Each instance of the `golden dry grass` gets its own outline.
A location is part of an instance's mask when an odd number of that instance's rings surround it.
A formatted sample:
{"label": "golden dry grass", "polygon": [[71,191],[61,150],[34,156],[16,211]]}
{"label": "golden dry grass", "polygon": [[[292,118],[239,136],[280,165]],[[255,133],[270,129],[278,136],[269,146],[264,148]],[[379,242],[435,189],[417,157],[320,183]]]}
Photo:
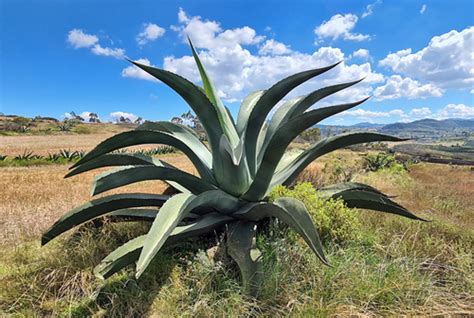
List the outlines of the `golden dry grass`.
{"label": "golden dry grass", "polygon": [[396,196],[395,200],[405,206],[412,211],[419,212],[428,218],[434,217],[449,221],[467,230],[472,230],[474,227],[474,206],[474,171],[469,167],[427,163],[419,163],[421,164],[412,165],[408,174],[411,178],[399,177],[388,174],[384,177],[369,174],[365,176],[358,176],[357,180],[370,184],[385,193]]}
{"label": "golden dry grass", "polygon": [[[66,179],[62,178],[68,172],[68,166],[60,165],[53,165],[49,166],[0,168],[0,187],[2,193],[0,204],[0,244],[15,244],[19,238],[25,239],[38,237],[46,229],[50,226],[62,215],[71,209],[90,200],[90,190],[92,179],[100,170],[93,171]],[[106,192],[105,196],[112,193],[129,192],[162,193],[167,187],[165,183],[159,181],[143,182],[127,186],[115,191]],[[176,155],[170,155],[161,157],[166,161],[180,168],[193,173],[195,172],[189,161],[184,156]]]}
{"label": "golden dry grass", "polygon": [[0,136],[0,154],[5,155],[14,156],[22,153],[25,151],[32,151],[36,154],[46,155],[49,153],[53,153],[63,149],[80,150],[89,150],[99,143],[107,138],[112,136],[114,134],[102,134],[80,135],[64,135],[35,135],[13,136]]}

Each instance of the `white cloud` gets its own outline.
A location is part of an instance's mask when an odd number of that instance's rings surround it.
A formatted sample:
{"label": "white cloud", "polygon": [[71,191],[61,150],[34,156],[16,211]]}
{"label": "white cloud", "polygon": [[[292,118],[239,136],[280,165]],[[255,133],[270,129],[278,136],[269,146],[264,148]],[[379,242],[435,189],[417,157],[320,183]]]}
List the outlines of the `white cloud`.
{"label": "white cloud", "polygon": [[426,4],[425,4],[423,4],[420,10],[420,14],[424,14],[425,10],[426,12],[427,6]]}
{"label": "white cloud", "polygon": [[117,58],[121,58],[125,57],[125,50],[120,48],[116,48],[102,47],[97,36],[92,34],[85,34],[82,30],[78,29],[74,29],[69,31],[67,41],[69,43],[76,49],[83,48],[90,48],[91,52],[96,55],[113,57]]}
{"label": "white cloud", "polygon": [[[326,66],[344,60],[344,54],[339,48],[327,47],[321,47],[309,54],[295,51],[277,50],[278,54],[273,54],[264,55],[265,51],[254,54],[246,46],[262,49],[266,43],[279,43],[275,41],[261,43],[262,37],[249,27],[224,30],[217,21],[204,20],[200,17],[190,17],[181,9],[178,15],[179,25],[172,28],[182,36],[188,32],[198,50],[200,58],[214,81],[219,93],[227,102],[240,100],[251,91],[268,88],[282,78],[307,69]],[[383,75],[373,72],[370,63],[356,64],[347,64],[343,62],[333,70],[296,89],[293,94],[305,94],[324,85],[329,85],[361,78],[367,76],[366,80],[362,83],[336,94],[332,100],[334,102],[343,102],[365,97],[371,93],[372,89],[370,84],[383,82]],[[168,56],[164,58],[163,67],[168,70],[179,74],[193,81],[199,81],[199,74],[192,56],[188,55],[180,57]],[[287,48],[288,44],[280,43]]]}
{"label": "white cloud", "polygon": [[410,116],[418,118],[430,116],[432,113],[432,111],[427,107],[422,107],[420,108],[413,108],[410,112]]}
{"label": "white cloud", "polygon": [[314,32],[317,36],[319,42],[325,38],[330,38],[333,40],[340,38],[347,40],[362,41],[370,39],[369,35],[360,34],[351,32],[354,28],[358,20],[357,16],[353,14],[347,14],[343,15],[339,14],[336,14],[327,21],[325,21],[314,29]]}
{"label": "white cloud", "polygon": [[91,48],[91,52],[96,55],[104,56],[108,56],[116,58],[121,58],[125,57],[125,50],[120,48],[113,48],[103,47],[98,44],[96,44]]}
{"label": "white cloud", "polygon": [[468,119],[474,118],[474,107],[467,106],[463,104],[449,104],[443,108],[438,112],[436,117],[439,119],[451,118],[455,118]]}
{"label": "white cloud", "polygon": [[[122,74],[121,72],[122,77],[125,77],[134,78],[152,81],[158,81],[157,79],[147,73],[136,66],[134,65],[130,65],[122,70]],[[147,59],[145,58],[141,58],[137,60],[134,61],[144,65],[152,66],[151,62]]]}
{"label": "white cloud", "polygon": [[373,14],[373,11],[376,5],[381,4],[382,2],[381,0],[377,0],[377,1],[373,3],[366,6],[366,10],[363,13],[361,17],[364,18]]}
{"label": "white cloud", "polygon": [[137,35],[136,40],[139,45],[144,45],[149,42],[153,41],[157,39],[165,34],[165,29],[155,24],[151,23],[148,23],[143,25],[143,31]]}
{"label": "white cloud", "polygon": [[395,53],[388,54],[384,59],[379,62],[380,66],[388,67],[396,72],[412,78],[432,83],[441,88],[471,88],[474,84],[474,55],[472,52],[474,45],[474,25],[459,32],[455,30],[449,32],[432,38],[428,46],[415,53],[410,49],[401,50]]}
{"label": "white cloud", "polygon": [[358,49],[352,53],[351,57],[354,57],[359,58],[363,60],[367,60],[371,57],[370,56],[369,50],[365,49]]}
{"label": "white cloud", "polygon": [[133,122],[138,119],[138,116],[132,113],[123,112],[121,111],[116,111],[118,112],[113,112],[109,115],[112,121],[119,122],[120,118],[122,117],[127,118],[132,122]]}
{"label": "white cloud", "polygon": [[407,117],[403,110],[399,109],[389,110],[391,111],[373,111],[361,109],[357,109],[355,110],[349,110],[344,112],[337,115],[335,116],[348,117],[354,117],[360,119],[364,119],[383,118],[395,116],[403,118]]}
{"label": "white cloud", "polygon": [[71,44],[75,49],[91,47],[99,41],[97,36],[89,34],[84,33],[83,30],[79,29],[74,29],[68,32],[67,42]]}
{"label": "white cloud", "polygon": [[[78,116],[84,119],[85,124],[86,123],[90,122],[91,114],[93,113],[86,111],[83,112],[79,114],[75,114]],[[71,119],[73,116],[68,112],[67,112],[63,115],[65,119]],[[97,118],[100,120],[100,117]]]}
{"label": "white cloud", "polygon": [[291,52],[291,49],[286,45],[280,42],[279,42],[272,39],[268,40],[261,46],[259,50],[259,54],[264,55],[278,55],[287,54]]}
{"label": "white cloud", "polygon": [[386,81],[385,85],[377,87],[373,93],[377,100],[395,99],[402,98],[406,98],[411,99],[420,98],[437,97],[442,96],[443,92],[444,91],[432,84],[421,84],[417,81],[410,78],[403,78],[399,75],[392,75]]}

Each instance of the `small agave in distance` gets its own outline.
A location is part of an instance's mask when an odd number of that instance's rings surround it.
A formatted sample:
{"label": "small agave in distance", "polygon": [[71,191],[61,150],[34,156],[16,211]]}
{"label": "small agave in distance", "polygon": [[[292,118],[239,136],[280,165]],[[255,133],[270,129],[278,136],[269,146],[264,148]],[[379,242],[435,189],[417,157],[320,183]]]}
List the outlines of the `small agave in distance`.
{"label": "small agave in distance", "polygon": [[[361,80],[321,88],[307,95],[289,100],[279,107],[267,124],[266,119],[271,110],[295,87],[335,67],[338,63],[322,68],[304,71],[283,79],[268,89],[252,93],[243,100],[236,122],[221,101],[194,48],[190,42],[192,52],[202,79],[203,89],[175,73],[129,61],[169,86],[183,98],[197,115],[208,137],[209,147],[202,143],[190,128],[169,122],[146,122],[134,130],[118,134],[102,142],[73,166],[66,178],[93,169],[111,166],[122,166],[95,177],[93,195],[145,180],[163,180],[180,192],[175,195],[133,193],[115,194],[95,199],[68,212],[43,234],[42,244],[46,244],[55,237],[78,225],[104,215],[132,220],[148,220],[153,223],[148,234],[133,239],[109,254],[94,270],[97,277],[106,278],[128,265],[136,262],[136,278],[140,276],[163,246],[227,226],[226,251],[239,265],[245,292],[256,295],[262,277],[261,254],[255,243],[257,225],[265,218],[276,217],[302,236],[311,249],[324,264],[328,263],[317,231],[303,203],[293,198],[281,198],[270,204],[266,198],[269,192],[276,184],[290,185],[304,168],[314,160],[332,151],[355,144],[377,141],[400,141],[395,137],[374,133],[351,133],[328,137],[318,142],[299,154],[290,154],[285,151],[294,138],[306,129],[329,117],[359,105],[367,99],[351,103],[308,110],[313,104],[330,95],[356,84]],[[376,210],[422,220],[374,188],[360,183],[342,183],[319,189],[320,194],[326,198],[340,198],[350,207]],[[195,166],[199,176],[189,174],[159,159],[136,153],[115,153],[119,149],[142,144],[163,144],[174,147],[183,152]]]}

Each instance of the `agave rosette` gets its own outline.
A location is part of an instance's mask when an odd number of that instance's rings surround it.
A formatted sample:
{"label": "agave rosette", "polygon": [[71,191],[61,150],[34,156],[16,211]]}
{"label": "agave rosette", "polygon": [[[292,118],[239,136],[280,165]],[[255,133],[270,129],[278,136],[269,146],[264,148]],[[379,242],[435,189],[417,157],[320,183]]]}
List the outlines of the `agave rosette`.
{"label": "agave rosette", "polygon": [[[203,234],[227,226],[227,252],[239,264],[245,289],[253,294],[257,289],[261,274],[261,255],[255,244],[256,225],[263,219],[271,217],[277,218],[299,233],[321,262],[328,264],[318,233],[304,204],[294,198],[282,197],[271,203],[266,198],[273,187],[280,184],[290,185],[304,168],[318,158],[332,151],[355,144],[378,141],[401,141],[395,137],[376,133],[362,132],[343,134],[323,139],[297,155],[286,152],[289,145],[300,133],[327,118],[361,104],[365,99],[351,103],[311,109],[315,103],[328,96],[358,83],[360,80],[321,88],[307,95],[288,100],[277,109],[269,122],[267,116],[291,90],[303,83],[334,68],[338,63],[325,67],[301,72],[281,80],[268,89],[252,93],[243,100],[236,122],[220,99],[194,48],[190,43],[202,80],[203,88],[172,72],[131,61],[136,66],[170,87],[186,101],[199,119],[207,136],[208,146],[201,142],[193,130],[185,126],[169,122],[146,122],[134,130],[118,134],[99,144],[72,167],[66,177],[99,168],[117,166],[116,168],[95,177],[92,193],[95,195],[133,183],[148,180],[163,180],[178,191],[175,195],[132,193],[110,195],[95,199],[68,212],[43,234],[42,244],[46,244],[55,237],[76,226],[105,215],[128,220],[147,220],[152,222],[149,232],[126,243],[107,256],[95,269],[96,276],[107,278],[128,265],[136,262],[136,276],[139,277],[164,245],[178,242],[182,239]],[[422,220],[377,190],[367,185],[347,182],[319,189],[320,194],[326,198],[341,198],[350,207],[376,210]],[[198,176],[185,172],[162,160],[136,153],[116,153],[120,149],[143,144],[162,144],[174,147],[184,153],[196,168]]]}

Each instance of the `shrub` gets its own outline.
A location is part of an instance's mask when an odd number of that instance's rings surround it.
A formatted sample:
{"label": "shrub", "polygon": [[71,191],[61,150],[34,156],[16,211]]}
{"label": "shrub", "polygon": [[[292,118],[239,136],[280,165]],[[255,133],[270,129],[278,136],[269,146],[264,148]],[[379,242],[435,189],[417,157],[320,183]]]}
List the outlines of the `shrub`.
{"label": "shrub", "polygon": [[327,200],[318,194],[317,190],[313,187],[310,182],[297,184],[292,190],[280,185],[274,188],[270,194],[270,201],[276,200],[280,197],[291,197],[300,200],[304,203],[321,235],[322,239],[327,240],[332,240],[337,243],[358,239],[360,235],[361,224],[354,210],[347,208],[342,200],[338,199],[333,199]]}

